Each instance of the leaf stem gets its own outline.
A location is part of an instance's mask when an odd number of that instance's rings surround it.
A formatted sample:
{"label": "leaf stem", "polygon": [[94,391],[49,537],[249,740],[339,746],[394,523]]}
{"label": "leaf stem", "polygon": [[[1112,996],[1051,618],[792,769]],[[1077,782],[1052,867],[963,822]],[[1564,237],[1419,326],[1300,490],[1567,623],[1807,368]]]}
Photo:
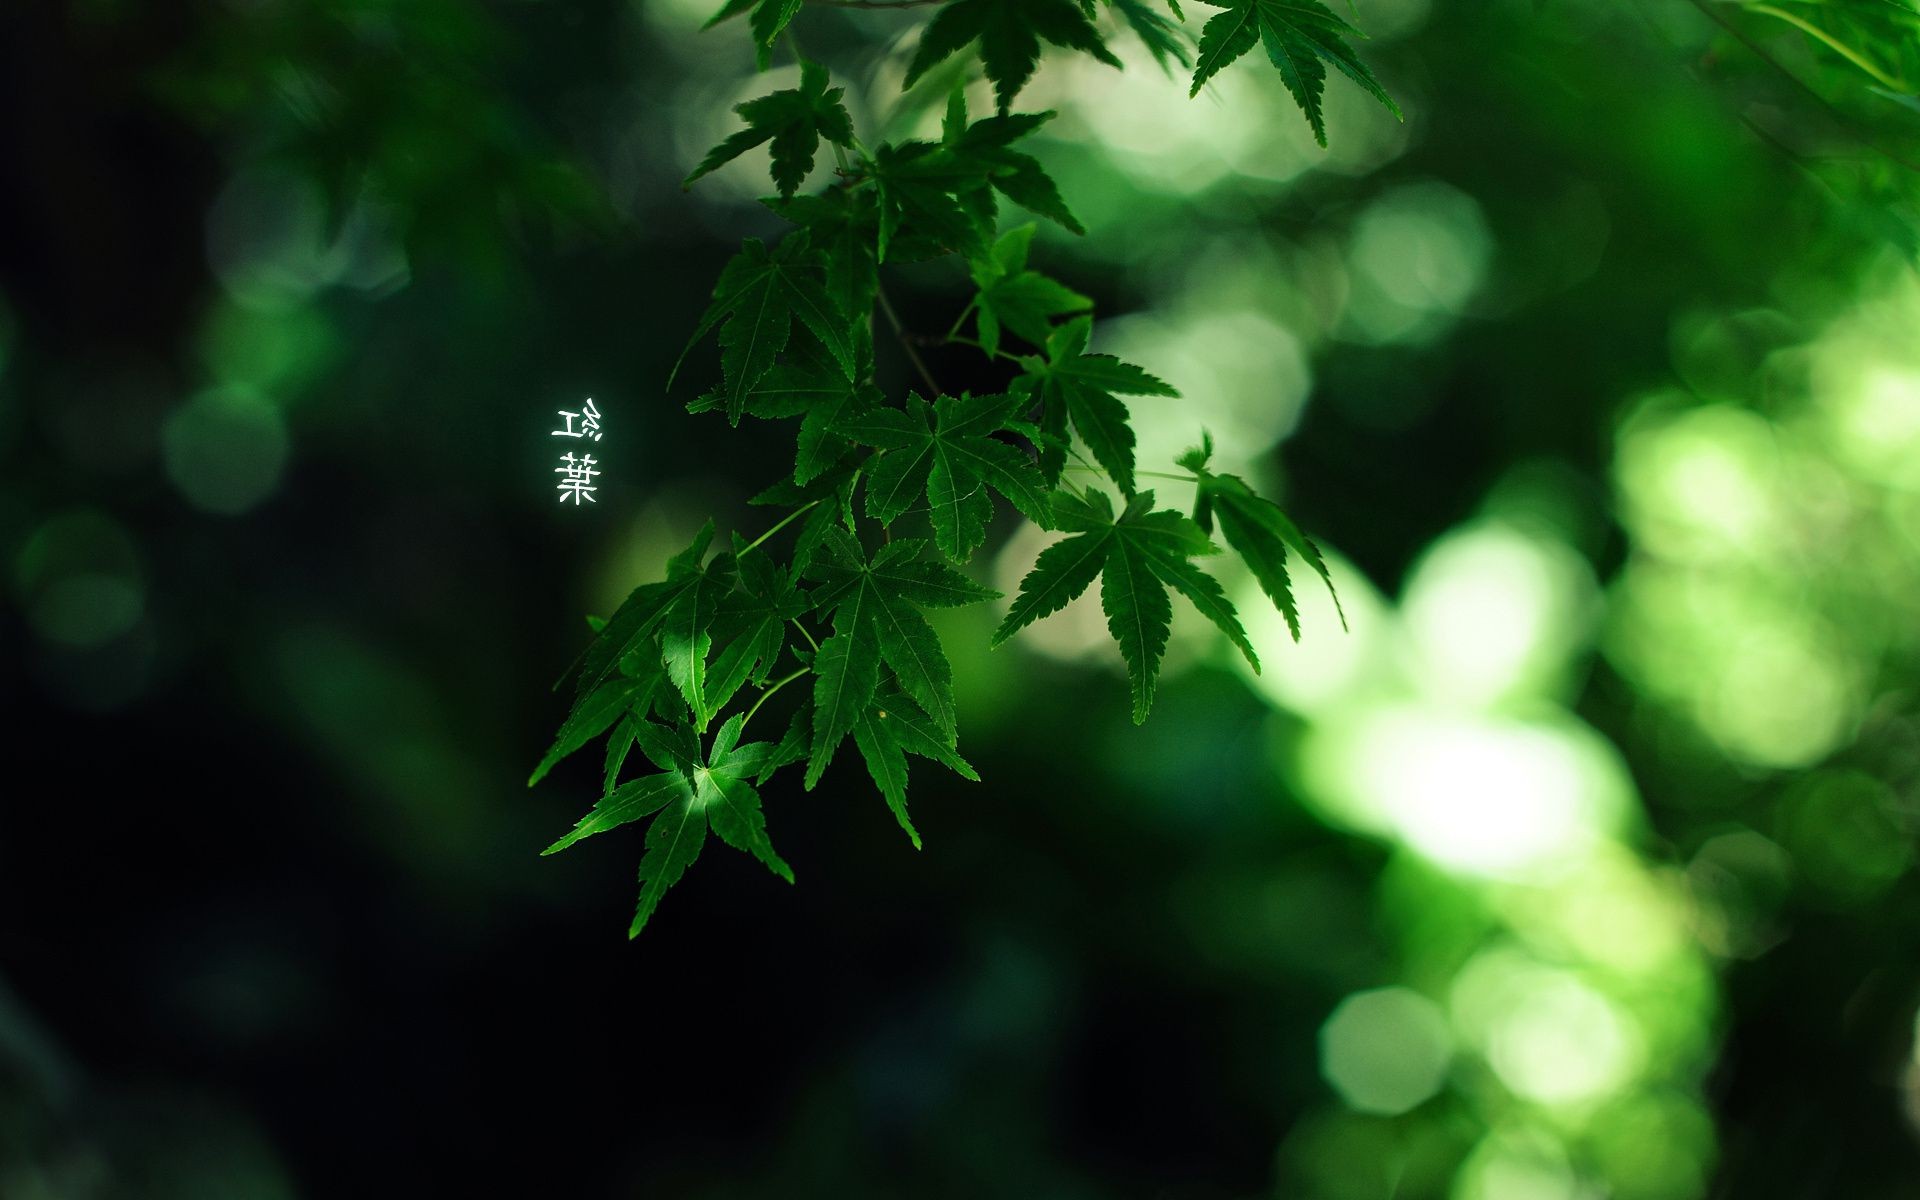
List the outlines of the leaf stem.
{"label": "leaf stem", "polygon": [[742,731],[764,703],[782,687],[808,673],[807,668],[800,668],[768,686],[748,709],[742,721]]}
{"label": "leaf stem", "polygon": [[960,335],[950,333],[941,340],[946,343],[968,346],[978,350],[994,359],[1003,359],[1016,364],[1019,360],[1017,356],[998,349],[990,352],[977,340]]}
{"label": "leaf stem", "polygon": [[819,644],[813,636],[797,618],[790,618],[790,622],[793,626],[809,644],[816,656],[820,649]]}
{"label": "leaf stem", "polygon": [[1793,13],[1785,11],[1770,4],[1747,4],[1747,11],[1774,17],[1790,24],[1827,46],[1888,89],[1905,94],[1912,94],[1912,87],[1905,82],[1890,75],[1861,53],[1818,26]]}
{"label": "leaf stem", "polygon": [[978,302],[978,293],[970,300],[958,315],[949,329],[943,337],[942,341],[951,342],[956,340],[960,329],[967,316],[973,312]]}
{"label": "leaf stem", "polygon": [[740,552],[741,556],[757,548],[790,523],[820,503],[821,499],[815,499],[799,507],[764,532]]}
{"label": "leaf stem", "polygon": [[[1197,484],[1201,482],[1198,476],[1190,474],[1144,470],[1135,470],[1134,474],[1138,477],[1170,480]],[[1091,472],[1105,476],[1106,472],[1097,466],[1069,466],[1064,469]],[[1075,451],[1075,458],[1079,456]]]}
{"label": "leaf stem", "polygon": [[1080,450],[1069,441],[1066,447],[1067,453],[1084,465],[1078,469],[1089,471],[1103,476],[1107,475],[1105,469],[1089,460]]}
{"label": "leaf stem", "polygon": [[1720,5],[1704,0],[1686,0],[1691,6],[1738,41],[1757,58],[1811,98],[1828,113],[1833,122],[1863,145],[1909,171],[1920,173],[1920,164],[1881,143],[1870,131],[1864,129],[1823,95],[1799,77],[1751,36],[1717,10]]}

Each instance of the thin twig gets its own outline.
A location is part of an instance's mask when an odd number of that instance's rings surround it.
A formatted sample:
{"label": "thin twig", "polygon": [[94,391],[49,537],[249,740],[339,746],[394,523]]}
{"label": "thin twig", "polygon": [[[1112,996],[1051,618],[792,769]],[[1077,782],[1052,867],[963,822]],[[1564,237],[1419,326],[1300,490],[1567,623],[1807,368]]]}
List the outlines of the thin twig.
{"label": "thin twig", "polygon": [[943,393],[914,344],[902,321],[886,293],[884,287],[876,287],[876,296],[878,304],[894,329],[897,337],[905,352],[935,397]]}

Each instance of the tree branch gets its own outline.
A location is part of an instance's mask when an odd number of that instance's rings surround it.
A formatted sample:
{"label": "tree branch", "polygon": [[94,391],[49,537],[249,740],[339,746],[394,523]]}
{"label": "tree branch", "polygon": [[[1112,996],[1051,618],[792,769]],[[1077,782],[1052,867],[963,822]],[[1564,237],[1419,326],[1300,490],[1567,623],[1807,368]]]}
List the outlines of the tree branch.
{"label": "tree branch", "polygon": [[935,380],[887,295],[883,285],[876,288],[877,303],[893,328],[900,343],[910,360],[935,397],[944,394]]}

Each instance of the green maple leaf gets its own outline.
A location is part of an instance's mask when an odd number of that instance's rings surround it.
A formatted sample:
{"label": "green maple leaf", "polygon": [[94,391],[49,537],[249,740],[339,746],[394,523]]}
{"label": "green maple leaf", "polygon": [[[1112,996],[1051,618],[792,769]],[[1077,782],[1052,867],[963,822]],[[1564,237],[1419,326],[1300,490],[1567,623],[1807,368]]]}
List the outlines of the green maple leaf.
{"label": "green maple leaf", "polygon": [[1317,0],[1203,0],[1210,5],[1227,10],[1210,18],[1202,31],[1191,92],[1196,95],[1205,82],[1260,42],[1309,122],[1320,145],[1326,146],[1322,101],[1326,75],[1324,63],[1330,63],[1382,103],[1398,118],[1403,114],[1366,65],[1355,55],[1345,39],[1365,36]]}
{"label": "green maple leaf", "polygon": [[870,382],[824,397],[804,414],[798,433],[794,479],[799,484],[806,484],[836,466],[852,443],[835,429],[840,423],[856,420],[880,407],[885,396]]}
{"label": "green maple leaf", "polygon": [[1344,630],[1347,622],[1325,561],[1319,549],[1278,506],[1256,494],[1240,477],[1208,471],[1213,444],[1209,435],[1200,447],[1185,452],[1177,462],[1198,476],[1194,518],[1204,530],[1211,530],[1216,516],[1226,543],[1239,553],[1262,588],[1285,619],[1296,642],[1300,636],[1299,616],[1287,568],[1288,551],[1298,555],[1320,576],[1334,602]]}
{"label": "green maple leaf", "polygon": [[[857,383],[843,375],[816,343],[788,356],[749,391],[741,408],[746,416],[773,419],[800,417],[793,480],[802,486],[836,466],[852,444],[833,428],[882,405],[885,395],[871,382]],[[696,413],[722,408],[727,404],[724,387],[717,387],[688,403],[688,412]],[[865,351],[858,356],[863,377],[869,369]]]}
{"label": "green maple leaf", "polygon": [[1015,420],[1025,400],[1019,395],[940,397],[932,406],[910,393],[904,409],[880,409],[838,425],[837,431],[857,443],[886,451],[872,460],[865,471],[868,514],[889,526],[925,495],[936,544],[950,558],[962,562],[984,542],[993,507],[989,488],[1007,498],[1018,510],[1043,527],[1050,527],[1048,493],[1042,474],[1020,449],[990,436]]}
{"label": "green maple leaf", "polygon": [[624,717],[608,738],[604,758],[602,794],[608,793],[614,790],[629,754],[635,743],[635,728],[639,718],[630,713]]}
{"label": "green maple leaf", "polygon": [[709,520],[687,548],[668,560],[665,580],[638,586],[600,628],[583,654],[575,711],[619,669],[638,678],[660,662],[657,637],[664,616],[689,588],[705,586],[703,563],[714,533],[713,521]]}
{"label": "green maple leaf", "polygon": [[710,710],[720,710],[748,681],[762,686],[783,650],[788,623],[804,615],[811,606],[787,574],[765,552],[745,550],[744,540],[735,535],[735,555],[739,586],[721,600],[712,625],[712,645],[717,647],[705,671],[705,699]]}
{"label": "green maple leaf", "polygon": [[[578,750],[636,710],[645,711],[651,703],[654,691],[663,677],[663,670],[646,670],[635,676],[618,674],[581,696],[558,733],[552,745],[529,777],[528,786],[534,786],[561,760]],[[613,755],[612,746],[618,738],[610,740],[609,757]],[[618,763],[608,767],[609,772],[617,772]]]}
{"label": "green maple leaf", "polygon": [[[831,403],[854,390],[854,385],[831,366],[825,368],[808,361],[804,355],[793,355],[773,368],[748,391],[741,406],[743,415],[759,418],[776,419],[802,416],[818,405]],[[724,385],[717,385],[688,403],[687,411],[694,414],[724,409],[728,403]]]}
{"label": "green maple leaf", "polygon": [[870,163],[878,204],[877,255],[880,262],[931,257],[951,251],[973,254],[984,243],[984,230],[992,221],[992,194],[979,186],[985,176],[978,165],[962,159],[935,143],[917,141],[878,147]]}
{"label": "green maple leaf", "polygon": [[1079,531],[1043,551],[1021,584],[1021,591],[992,640],[997,646],[1023,627],[1064,607],[1100,577],[1102,610],[1128,670],[1134,723],[1143,723],[1149,711],[1170,628],[1171,608],[1167,588],[1177,590],[1228,636],[1257,672],[1259,663],[1232,606],[1217,582],[1189,560],[1219,552],[1195,522],[1173,510],[1153,510],[1151,490],[1132,497],[1117,520],[1106,494],[1091,489],[1084,494],[1056,493],[1053,506],[1060,528]]}
{"label": "green maple leaf", "polygon": [[756,494],[748,503],[793,508],[811,505],[801,520],[793,551],[793,562],[805,563],[833,529],[855,530],[856,521],[853,497],[863,468],[860,454],[850,453],[802,486],[789,477]]}
{"label": "green maple leaf", "polygon": [[826,266],[823,256],[807,247],[803,238],[789,238],[770,254],[758,239],[748,239],[722,272],[711,303],[690,340],[689,348],[718,325],[723,375],[722,395],[729,420],[737,424],[755,387],[765,378],[790,340],[794,317],[798,318],[848,379],[855,377],[856,361],[846,319],[823,287]]}
{"label": "green maple leaf", "polygon": [[1054,111],[996,115],[969,123],[964,88],[956,88],[950,95],[943,125],[942,144],[952,155],[981,167],[991,187],[1028,210],[1058,223],[1077,235],[1085,230],[1067,208],[1056,184],[1036,159],[1011,149],[1012,144],[1034,133],[1057,115]]}
{"label": "green maple leaf", "polygon": [[730,18],[750,12],[749,24],[756,47],[758,68],[763,71],[770,67],[772,47],[780,34],[804,6],[805,0],[729,0],[702,28],[710,28]]}
{"label": "green maple leaf", "polygon": [[908,777],[907,754],[912,754],[942,763],[972,782],[980,780],[978,774],[955,751],[951,737],[944,735],[916,704],[899,691],[883,691],[853,725],[852,734],[870,774],[897,820],[917,850],[922,843],[907,811],[906,796]]}
{"label": "green maple leaf", "polygon": [[[687,549],[669,561],[667,580],[637,588],[601,630],[584,657],[580,697],[554,745],[535,772],[533,783],[557,762],[630,711],[642,715],[662,702],[661,675],[684,701],[691,724],[703,732],[719,709],[748,679],[762,679],[780,648],[785,620],[805,611],[806,605],[789,580],[761,553],[742,564],[734,553],[724,553],[702,565],[714,532],[711,520]],[[633,682],[623,682],[613,676],[616,664]]]}
{"label": "green maple leaf", "polygon": [[683,719],[673,719],[665,724],[644,720],[635,721],[630,729],[635,744],[646,758],[662,771],[678,772],[690,786],[695,782],[695,770],[705,763],[699,736],[690,723]]}
{"label": "green maple leaf", "polygon": [[990,356],[998,353],[1003,326],[1036,347],[1046,344],[1055,317],[1087,311],[1094,301],[1025,266],[1036,227],[1030,224],[1010,230],[996,242],[990,255],[973,261],[971,272],[978,291],[976,299],[978,333],[982,347]]}
{"label": "green maple leaf", "polygon": [[804,230],[810,246],[827,256],[826,288],[842,313],[855,317],[851,324],[858,354],[871,355],[869,322],[855,315],[871,313],[878,286],[876,251],[879,219],[874,189],[835,188],[818,195],[767,201],[774,211]]}
{"label": "green maple leaf", "polygon": [[763,785],[780,769],[793,763],[804,761],[808,756],[813,726],[813,712],[811,698],[806,698],[796,707],[779,742],[767,753],[755,782],[757,786]]}
{"label": "green maple leaf", "polygon": [[[845,457],[852,443],[834,431],[836,426],[883,405],[885,395],[871,382],[859,382],[845,376],[823,354],[790,355],[791,366],[783,364],[768,375],[768,385],[749,400],[748,412],[758,416],[800,416],[793,481],[803,487],[832,469]],[[863,347],[857,358],[860,367],[856,378],[865,379],[871,372],[870,352]]]}
{"label": "green maple leaf", "polygon": [[1001,108],[1004,112],[1035,71],[1042,39],[1059,46],[1080,50],[1115,68],[1121,66],[1076,0],[950,0],[923,32],[918,50],[908,69],[904,87],[912,87],[930,68],[977,41],[987,77],[992,81]]}
{"label": "green maple leaf", "polygon": [[721,605],[736,583],[731,555],[723,555],[707,566],[689,575],[672,602],[663,611],[659,620],[659,643],[667,675],[690,708],[695,726],[704,732],[718,706],[708,695],[706,661],[713,644],[712,629]]}
{"label": "green maple leaf", "polygon": [[1061,198],[1057,187],[1035,158],[1010,149],[1012,143],[1036,130],[1056,114],[1050,112],[1001,115],[967,124],[964,99],[957,94],[951,99],[941,142],[914,141],[878,147],[869,165],[878,207],[877,249],[879,261],[922,259],[953,251],[976,257],[983,255],[997,217],[996,192],[1074,232],[1084,232]]}
{"label": "green maple leaf", "polygon": [[1040,400],[1043,406],[1040,427],[1054,439],[1041,445],[1041,466],[1051,483],[1057,481],[1066,461],[1065,441],[1069,420],[1094,457],[1126,495],[1134,494],[1134,435],[1126,405],[1118,397],[1125,394],[1178,398],[1178,391],[1148,372],[1113,356],[1084,352],[1091,332],[1091,318],[1081,318],[1058,327],[1046,338],[1046,360],[1030,356],[1019,359],[1024,372],[1013,385]]}
{"label": "green maple leaf", "polygon": [[[1143,0],[1107,0],[1108,7],[1118,12],[1163,69],[1171,69],[1170,64],[1176,62],[1184,68],[1191,65],[1189,42],[1181,35],[1176,26]],[[1170,2],[1169,7],[1178,19],[1185,20],[1176,2]]]}
{"label": "green maple leaf", "polygon": [[745,715],[735,715],[720,728],[705,760],[686,765],[681,753],[667,753],[673,735],[663,730],[641,746],[666,758],[661,771],[612,789],[564,836],[542,853],[552,855],[586,838],[652,816],[639,874],[641,892],[629,936],[637,936],[655,911],[662,896],[699,856],[709,831],[736,848],[751,854],[788,883],[794,881],[790,866],[774,851],[767,834],[759,795],[750,781],[777,747],[771,742],[739,743]]}
{"label": "green maple leaf", "polygon": [[842,101],[844,88],[827,89],[828,71],[817,63],[802,61],[800,88],[774,92],[739,105],[733,110],[747,122],[747,128],[732,135],[713,148],[682,184],[687,186],[760,144],[771,141],[771,177],[782,198],[791,197],[811,172],[820,139],[848,148],[854,144],[853,123]]}
{"label": "green maple leaf", "polygon": [[889,541],[869,559],[852,535],[837,529],[830,531],[804,572],[819,583],[810,596],[817,607],[833,610],[832,631],[814,658],[813,736],[805,784],[812,789],[840,744],[869,711],[879,688],[882,664],[892,672],[901,689],[927,714],[950,746],[956,724],[950,665],[933,630],[919,611],[923,607],[957,606],[997,596],[945,564],[922,560],[925,542],[910,540]]}

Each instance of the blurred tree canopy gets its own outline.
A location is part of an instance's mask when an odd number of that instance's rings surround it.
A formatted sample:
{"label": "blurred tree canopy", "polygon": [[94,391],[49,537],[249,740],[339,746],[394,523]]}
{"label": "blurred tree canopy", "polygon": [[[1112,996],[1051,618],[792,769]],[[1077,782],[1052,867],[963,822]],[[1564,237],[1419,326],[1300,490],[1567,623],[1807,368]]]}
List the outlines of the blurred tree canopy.
{"label": "blurred tree canopy", "polygon": [[[1169,463],[1209,429],[1216,471],[1276,499],[1324,548],[1349,631],[1323,592],[1298,587],[1299,643],[1251,570],[1219,571],[1262,672],[1190,611],[1172,619],[1152,721],[1139,725],[1093,592],[987,653],[955,654],[950,686],[982,784],[915,773],[916,854],[849,761],[810,793],[781,776],[759,793],[793,889],[741,854],[704,861],[634,947],[607,916],[631,901],[637,837],[601,838],[556,862],[537,853],[602,791],[601,762],[564,762],[536,793],[519,786],[565,707],[547,688],[588,631],[713,516],[751,540],[772,522],[747,500],[794,465],[790,431],[685,410],[705,384],[665,382],[739,239],[777,236],[760,146],[682,190],[743,101],[804,82],[779,45],[758,73],[754,22],[775,9],[833,78],[865,143],[936,138],[955,84],[985,117],[1007,73],[960,37],[990,4],[773,6],[703,33],[713,0],[497,4],[75,1],[0,14],[0,534],[8,601],[0,638],[16,770],[0,823],[0,1196],[274,1196],[360,1191],[750,1196],[1905,1197],[1920,1177],[1914,835],[1920,811],[1920,282],[1915,279],[1920,14],[1905,0],[1355,1],[1353,49],[1406,121],[1336,71],[1319,99],[1327,149],[1262,45],[1188,97],[1206,23],[1262,4],[1098,7],[1089,19],[1124,72],[1049,34],[1018,107],[1058,113],[1022,147],[1056,182],[1084,236],[1043,222],[1027,259],[1099,312],[1096,345],[1181,392],[1127,397],[1138,463]],[[948,392],[998,393],[1012,370],[940,338],[980,287],[951,261],[882,266],[906,338],[873,338],[871,382],[891,398],[921,386],[910,346]],[[555,505],[549,430],[588,394],[606,415],[598,505]],[[1052,537],[1008,518],[986,526],[974,578],[1011,598]],[[985,645],[1011,601],[931,613],[948,645]],[[1192,512],[1193,485],[1154,479],[1159,504]],[[725,380],[719,354],[700,350],[686,379]]]}

